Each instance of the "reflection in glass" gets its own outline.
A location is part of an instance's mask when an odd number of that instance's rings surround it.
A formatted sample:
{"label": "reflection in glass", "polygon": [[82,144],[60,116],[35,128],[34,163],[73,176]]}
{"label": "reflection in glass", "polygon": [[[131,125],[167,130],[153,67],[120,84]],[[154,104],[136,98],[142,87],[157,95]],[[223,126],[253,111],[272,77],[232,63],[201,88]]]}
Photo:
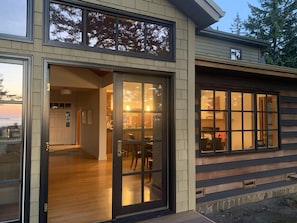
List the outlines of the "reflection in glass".
{"label": "reflection in glass", "polygon": [[254,132],[252,131],[244,131],[244,149],[253,149],[255,148],[254,143],[255,139],[254,141]]}
{"label": "reflection in glass", "polygon": [[147,42],[146,49],[149,54],[166,57],[170,55],[171,48],[170,50],[170,28],[165,26],[149,23],[146,25],[147,31]]}
{"label": "reflection in glass", "polygon": [[124,176],[122,178],[122,206],[124,206],[136,204],[141,203],[142,199],[142,192],[141,194],[142,189],[142,185],[141,174],[134,174],[136,175]]}
{"label": "reflection in glass", "polygon": [[22,88],[23,81],[22,83],[23,73],[23,65],[15,64],[1,63],[0,61],[0,101],[22,101],[22,92],[23,86]]}
{"label": "reflection in glass", "polygon": [[253,130],[254,128],[254,121],[253,123],[254,118],[252,117],[254,117],[254,113],[252,112],[243,112],[244,130]]}
{"label": "reflection in glass", "polygon": [[103,13],[97,12],[88,12],[87,17],[87,42],[88,46],[92,47],[96,47],[115,50],[116,39],[115,22],[115,17]]}
{"label": "reflection in glass", "polygon": [[[156,172],[152,173],[149,173],[144,175],[145,182],[144,189],[144,202],[148,202],[162,199],[162,192],[161,187],[158,187],[155,183],[156,179],[162,179],[162,173],[160,172]],[[155,180],[155,181],[153,180],[154,178]]]}
{"label": "reflection in glass", "polygon": [[23,65],[15,63],[0,63],[0,206],[0,222],[6,222],[19,219],[21,195],[20,190],[22,178],[22,150],[23,152],[22,138],[23,94],[22,96],[23,84]]}
{"label": "reflection in glass", "polygon": [[228,127],[228,125],[227,112],[216,112],[216,116],[215,125],[216,129],[219,129],[221,131],[226,131]]}
{"label": "reflection in glass", "polygon": [[124,129],[140,129],[142,126],[142,114],[138,112],[124,112],[123,115],[123,125]]}
{"label": "reflection in glass", "polygon": [[1,143],[0,146],[0,181],[5,180],[18,180],[20,179],[21,157],[21,144],[13,144]]}
{"label": "reflection in glass", "polygon": [[0,198],[1,203],[0,212],[0,222],[6,222],[20,219],[20,192],[19,184],[9,184],[5,185],[0,185]]}
{"label": "reflection in glass", "polygon": [[213,95],[214,95],[214,91],[210,90],[201,90],[201,110],[212,110],[214,106]]}
{"label": "reflection in glass", "polygon": [[248,111],[252,111],[254,110],[253,95],[252,93],[243,93],[243,101],[244,99],[243,106],[244,104],[243,110]]}
{"label": "reflection in glass", "polygon": [[215,110],[226,110],[227,108],[227,92],[223,91],[215,91],[215,95],[216,101],[215,106]]}
{"label": "reflection in glass", "polygon": [[49,39],[52,40],[65,43],[81,44],[82,40],[82,10],[78,8],[62,4],[54,3],[50,3],[49,22],[50,22]]}
{"label": "reflection in glass", "polygon": [[22,104],[0,104],[0,139],[11,139],[20,138],[21,136],[22,106]]}
{"label": "reflection in glass", "polygon": [[124,82],[123,85],[123,110],[126,111],[135,111],[139,110],[139,112],[142,108],[142,87],[141,83],[128,82]]}
{"label": "reflection in glass", "polygon": [[163,125],[162,127],[163,120],[162,113],[153,113],[152,115],[153,125],[152,132],[153,136],[152,134],[154,140],[162,140],[162,135],[163,137],[162,131]]}
{"label": "reflection in glass", "polygon": [[268,131],[268,147],[275,147],[279,144],[278,143],[277,131],[275,130],[271,131]]}
{"label": "reflection in glass", "polygon": [[[149,153],[148,156],[153,160],[153,164],[150,168],[152,169],[150,170],[161,170],[162,168],[162,152],[163,154],[162,143],[160,142],[154,142],[152,143],[148,143],[147,146],[147,153]],[[160,184],[159,186],[161,186]]]}
{"label": "reflection in glass", "polygon": [[231,95],[231,110],[242,110],[242,93],[234,92],[232,92]]}
{"label": "reflection in glass", "polygon": [[232,124],[231,129],[234,130],[242,130],[242,113],[240,112],[231,112],[231,121],[232,119],[231,124]]}
{"label": "reflection in glass", "polygon": [[14,35],[26,37],[27,35],[27,0],[1,0],[0,15],[0,33],[11,35]]}
{"label": "reflection in glass", "polygon": [[160,111],[162,110],[162,106],[163,100],[162,101],[163,93],[163,88],[161,84],[144,84],[144,107],[145,111]]}
{"label": "reflection in glass", "polygon": [[118,27],[118,50],[121,51],[127,51],[144,52],[145,27],[144,22],[142,22],[130,19],[123,18],[119,18]]}
{"label": "reflection in glass", "polygon": [[268,102],[267,106],[267,110],[270,112],[277,112],[277,96],[273,95],[268,95],[267,98]]}

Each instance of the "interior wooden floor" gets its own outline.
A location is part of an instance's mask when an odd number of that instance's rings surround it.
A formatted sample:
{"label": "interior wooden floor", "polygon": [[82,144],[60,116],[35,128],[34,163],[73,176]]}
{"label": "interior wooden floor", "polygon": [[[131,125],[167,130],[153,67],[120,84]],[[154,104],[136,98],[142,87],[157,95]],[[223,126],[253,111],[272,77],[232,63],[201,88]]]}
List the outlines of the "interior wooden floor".
{"label": "interior wooden floor", "polygon": [[[88,155],[78,148],[69,148],[65,149],[61,148],[51,150],[49,158],[49,171],[48,194],[48,223],[71,223],[75,222],[84,223],[102,222],[112,219],[112,162],[111,158],[105,161],[99,161]],[[122,194],[123,204],[139,203],[141,195],[136,191],[139,191],[139,179],[136,177],[129,177],[129,184],[124,183],[123,188],[124,193]],[[145,200],[148,201],[159,199],[161,198],[160,190],[152,187],[152,181],[148,174],[145,183]],[[123,159],[123,168],[127,170],[131,171],[131,157],[128,156]],[[138,161],[137,169],[141,167],[141,160]]]}
{"label": "interior wooden floor", "polygon": [[99,161],[82,152],[80,149],[74,148],[75,149],[58,150],[51,152],[49,158],[48,207],[48,223],[74,223],[72,222],[89,223],[111,219],[112,201],[112,163],[111,159],[104,161]]}

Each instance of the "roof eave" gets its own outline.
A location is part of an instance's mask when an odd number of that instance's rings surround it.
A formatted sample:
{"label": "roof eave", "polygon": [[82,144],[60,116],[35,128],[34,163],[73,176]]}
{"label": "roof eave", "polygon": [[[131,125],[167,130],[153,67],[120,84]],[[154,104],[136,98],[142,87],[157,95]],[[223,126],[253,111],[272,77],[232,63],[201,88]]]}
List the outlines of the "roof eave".
{"label": "roof eave", "polygon": [[222,10],[213,0],[170,0],[168,1],[175,5],[178,10],[179,10],[193,21],[198,29],[203,29],[217,22],[220,18],[224,16],[225,13]]}

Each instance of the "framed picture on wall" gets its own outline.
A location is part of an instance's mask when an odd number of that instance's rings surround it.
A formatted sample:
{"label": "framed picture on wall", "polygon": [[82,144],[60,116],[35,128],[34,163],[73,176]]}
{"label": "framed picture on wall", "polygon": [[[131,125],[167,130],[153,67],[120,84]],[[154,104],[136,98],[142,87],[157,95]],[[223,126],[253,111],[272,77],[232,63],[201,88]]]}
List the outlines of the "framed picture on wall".
{"label": "framed picture on wall", "polygon": [[87,117],[87,122],[90,126],[93,122],[92,119],[93,114],[92,116],[92,110],[88,110]]}
{"label": "framed picture on wall", "polygon": [[86,111],[84,110],[82,110],[81,115],[81,120],[82,124],[86,124]]}

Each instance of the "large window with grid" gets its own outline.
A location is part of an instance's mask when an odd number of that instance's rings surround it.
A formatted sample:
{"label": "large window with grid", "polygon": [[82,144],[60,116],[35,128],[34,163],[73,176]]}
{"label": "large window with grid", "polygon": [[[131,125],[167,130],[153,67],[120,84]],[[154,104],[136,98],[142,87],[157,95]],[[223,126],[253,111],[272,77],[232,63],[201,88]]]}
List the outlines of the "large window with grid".
{"label": "large window with grid", "polygon": [[201,154],[217,153],[236,152],[270,149],[277,149],[279,144],[278,135],[278,95],[274,93],[262,93],[239,91],[234,91],[211,89],[200,89],[200,110],[197,112],[200,113],[199,132],[200,137],[199,144],[199,150]]}
{"label": "large window with grid", "polygon": [[174,43],[173,39],[174,23],[169,21],[162,20],[150,17],[128,13],[103,7],[83,3],[77,4],[52,0],[47,3],[45,16],[46,18],[45,42],[49,44],[87,50],[93,50],[103,52],[114,52],[131,56],[153,58],[170,61],[174,60]]}

